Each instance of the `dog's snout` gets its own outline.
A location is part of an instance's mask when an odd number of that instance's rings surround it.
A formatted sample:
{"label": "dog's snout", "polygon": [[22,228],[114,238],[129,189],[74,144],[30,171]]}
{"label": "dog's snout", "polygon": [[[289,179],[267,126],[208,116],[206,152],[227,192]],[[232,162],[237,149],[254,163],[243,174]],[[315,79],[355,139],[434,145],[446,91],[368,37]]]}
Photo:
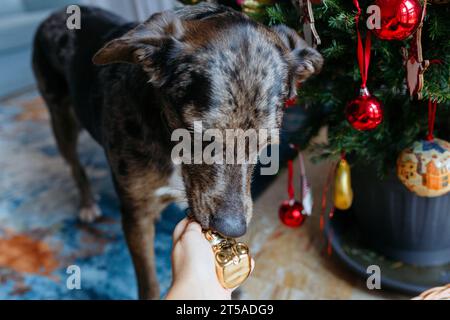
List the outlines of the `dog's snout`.
{"label": "dog's snout", "polygon": [[210,222],[210,228],[218,232],[224,236],[232,238],[242,237],[246,232],[247,226],[245,218],[243,214],[229,213],[221,213],[213,216]]}

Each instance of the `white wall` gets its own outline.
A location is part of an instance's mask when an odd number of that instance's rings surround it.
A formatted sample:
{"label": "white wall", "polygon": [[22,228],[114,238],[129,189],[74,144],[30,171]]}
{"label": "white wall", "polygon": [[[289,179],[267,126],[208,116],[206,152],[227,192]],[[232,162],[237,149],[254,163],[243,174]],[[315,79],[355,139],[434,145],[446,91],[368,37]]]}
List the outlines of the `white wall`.
{"label": "white wall", "polygon": [[96,5],[115,12],[131,20],[144,20],[149,17],[152,13],[165,10],[170,9],[177,4],[175,0],[0,0],[0,98],[21,90],[30,86],[34,83],[34,78],[32,74],[30,66],[31,44],[33,34],[37,24],[41,21],[49,14],[48,10],[59,8],[68,3],[80,3]]}
{"label": "white wall", "polygon": [[144,20],[149,17],[152,13],[170,9],[173,8],[176,3],[176,0],[82,0],[83,3],[95,5],[110,10],[131,20]]}

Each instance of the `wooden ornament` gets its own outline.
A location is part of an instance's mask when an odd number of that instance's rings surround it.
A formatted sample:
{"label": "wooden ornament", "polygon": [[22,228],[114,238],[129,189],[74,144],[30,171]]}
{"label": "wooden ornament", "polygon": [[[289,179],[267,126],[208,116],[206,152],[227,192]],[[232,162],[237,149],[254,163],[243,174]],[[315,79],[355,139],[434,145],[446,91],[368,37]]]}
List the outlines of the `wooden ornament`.
{"label": "wooden ornament", "polygon": [[427,0],[424,1],[422,16],[420,25],[417,30],[412,39],[409,50],[403,47],[403,55],[406,62],[407,85],[411,98],[419,100],[423,99],[422,91],[424,83],[424,74],[427,69],[430,65],[430,60],[423,60],[422,47],[422,36],[423,20],[426,14],[426,10]]}
{"label": "wooden ornament", "polygon": [[316,28],[315,25],[314,15],[312,7],[312,3],[316,4],[320,4],[322,0],[293,0],[293,3],[299,12],[301,17],[301,22],[303,25],[303,36],[308,45],[315,48],[321,44],[321,40]]}

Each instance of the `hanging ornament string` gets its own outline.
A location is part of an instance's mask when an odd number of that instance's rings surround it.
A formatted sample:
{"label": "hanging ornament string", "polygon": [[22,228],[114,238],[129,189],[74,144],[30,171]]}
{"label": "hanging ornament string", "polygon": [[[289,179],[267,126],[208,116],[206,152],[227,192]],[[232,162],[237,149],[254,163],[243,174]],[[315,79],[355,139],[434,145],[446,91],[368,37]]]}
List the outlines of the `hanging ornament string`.
{"label": "hanging ornament string", "polygon": [[303,155],[301,151],[299,151],[299,155],[300,177],[300,184],[301,196],[302,204],[304,208],[304,211],[306,215],[310,215],[312,214],[313,202],[313,198],[312,193],[311,186],[308,181],[306,173],[305,162]]}
{"label": "hanging ornament string", "polygon": [[361,86],[362,89],[366,88],[367,78],[370,61],[371,41],[371,33],[372,32],[368,31],[366,36],[365,47],[363,44],[362,37],[359,28],[359,22],[361,14],[361,9],[358,0],[353,0],[354,5],[357,9],[357,13],[355,16],[355,21],[357,32],[358,43],[357,48],[357,53],[358,63],[362,81]]}
{"label": "hanging ornament string", "polygon": [[[325,213],[327,206],[327,197],[336,168],[337,164],[333,164],[330,168],[324,187],[323,191],[322,196],[319,227],[320,231],[321,231],[322,239],[326,241],[326,246],[322,251],[322,255],[325,250],[330,257],[331,253],[331,233],[328,234],[328,236],[325,240],[325,234],[324,230],[325,224]],[[332,230],[330,228],[329,232]]]}
{"label": "hanging ornament string", "polygon": [[328,256],[331,256],[333,251],[332,248],[332,243],[334,235],[333,229],[330,229],[327,241],[327,252]]}
{"label": "hanging ornament string", "polygon": [[[337,168],[338,162],[332,165],[331,165],[327,180],[324,186],[322,197],[321,209],[320,216],[320,230],[323,237],[326,236],[324,231],[325,223],[325,213],[327,206],[327,198],[328,192],[331,186],[332,181]],[[333,236],[333,232],[331,228],[329,228],[327,237],[324,240],[326,241],[326,245],[324,249],[329,257],[332,253],[332,247],[331,245]],[[330,219],[333,217],[335,209],[333,205],[327,218]]]}
{"label": "hanging ornament string", "polygon": [[321,40],[319,35],[317,31],[315,26],[315,22],[314,15],[312,7],[311,2],[310,0],[307,0],[307,5],[308,17],[311,30],[315,40],[315,42],[313,46],[316,48],[317,46],[321,44]]}
{"label": "hanging ornament string", "polygon": [[301,152],[299,152],[299,159],[300,179],[300,185],[301,195],[302,199],[309,190],[309,186],[306,179],[306,173],[303,156]]}
{"label": "hanging ornament string", "polygon": [[298,7],[302,15],[301,22],[303,25],[303,34],[306,42],[311,46],[315,48],[322,43],[319,35],[315,26],[314,12],[313,12],[311,0],[298,0]]}
{"label": "hanging ornament string", "polygon": [[288,187],[287,192],[288,190],[288,196],[290,201],[294,200],[295,194],[293,180],[293,160],[288,160]]}
{"label": "hanging ornament string", "polygon": [[430,141],[434,140],[434,136],[433,135],[435,122],[437,105],[437,101],[430,98],[429,97],[428,106],[428,131],[427,140]]}
{"label": "hanging ornament string", "polygon": [[[327,208],[327,202],[328,194],[337,166],[338,163],[334,163],[336,164],[331,165],[329,173],[323,189],[321,205],[320,220],[320,225],[319,223],[320,231],[323,232],[324,231],[325,221],[325,212]],[[334,211],[334,207],[333,207],[330,212],[329,217],[331,216],[332,218]]]}

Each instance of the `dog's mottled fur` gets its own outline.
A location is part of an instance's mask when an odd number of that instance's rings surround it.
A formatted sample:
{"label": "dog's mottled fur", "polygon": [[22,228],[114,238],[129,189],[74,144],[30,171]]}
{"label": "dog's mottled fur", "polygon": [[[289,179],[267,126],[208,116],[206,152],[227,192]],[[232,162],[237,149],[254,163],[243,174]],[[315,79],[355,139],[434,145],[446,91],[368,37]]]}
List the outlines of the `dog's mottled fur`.
{"label": "dog's mottled fur", "polygon": [[33,57],[33,66],[39,89],[49,108],[53,130],[60,152],[70,166],[81,196],[80,218],[84,221],[92,221],[101,213],[95,203],[88,180],[76,154],[77,135],[83,127],[105,150],[122,207],[123,228],[136,270],[140,298],[159,298],[159,293],[155,270],[153,240],[155,219],[163,208],[180,195],[186,197],[192,216],[205,228],[215,229],[228,236],[237,237],[245,233],[252,211],[250,185],[253,165],[182,165],[178,168],[171,162],[171,132],[177,128],[193,129],[193,121],[203,121],[203,128],[232,129],[271,129],[280,127],[284,100],[295,95],[297,84],[320,70],[322,63],[321,55],[310,47],[292,30],[284,26],[266,27],[229,8],[211,4],[200,4],[172,11],[155,14],[142,24],[130,23],[106,11],[90,7],[81,7],[81,30],[67,30],[65,11],[55,13],[41,24],[35,37]]}

